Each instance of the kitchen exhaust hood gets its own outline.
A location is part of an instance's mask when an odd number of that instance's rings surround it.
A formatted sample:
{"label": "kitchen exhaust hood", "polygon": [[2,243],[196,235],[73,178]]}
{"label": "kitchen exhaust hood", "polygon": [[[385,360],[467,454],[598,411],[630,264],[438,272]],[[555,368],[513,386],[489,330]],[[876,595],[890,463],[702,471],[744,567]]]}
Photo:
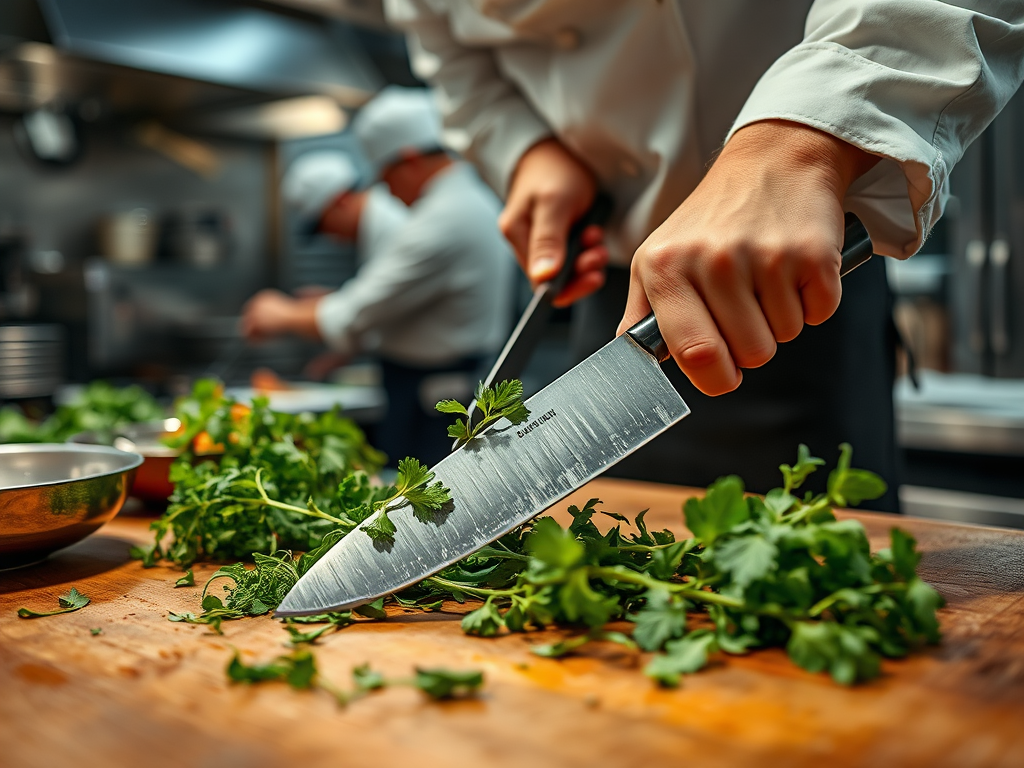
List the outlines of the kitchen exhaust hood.
{"label": "kitchen exhaust hood", "polygon": [[336,19],[277,11],[232,0],[37,0],[53,45],[59,52],[80,59],[193,80],[277,98],[313,95],[328,96],[344,107],[356,107],[382,86],[382,77],[363,50],[351,26]]}

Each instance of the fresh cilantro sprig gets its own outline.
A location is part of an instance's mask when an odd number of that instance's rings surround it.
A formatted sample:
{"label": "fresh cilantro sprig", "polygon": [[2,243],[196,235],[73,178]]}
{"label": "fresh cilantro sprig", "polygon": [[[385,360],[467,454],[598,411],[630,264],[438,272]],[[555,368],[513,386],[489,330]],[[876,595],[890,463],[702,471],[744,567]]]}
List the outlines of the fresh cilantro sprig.
{"label": "fresh cilantro sprig", "polygon": [[43,612],[39,612],[31,609],[22,607],[17,610],[17,615],[21,618],[32,619],[52,616],[69,613],[79,610],[90,603],[90,599],[81,593],[73,586],[68,593],[59,597],[58,602],[59,608],[55,610]]}
{"label": "fresh cilantro sprig", "polygon": [[392,541],[397,530],[388,516],[388,513],[408,505],[412,510],[413,515],[420,521],[427,522],[451,500],[450,491],[439,481],[433,482],[435,475],[423,464],[415,459],[408,457],[400,461],[395,483],[382,494],[384,498],[374,501],[372,505],[373,512],[376,516],[362,530],[375,541]]}
{"label": "fresh cilantro sprig", "polygon": [[524,392],[522,382],[518,380],[501,381],[494,387],[485,387],[482,383],[476,388],[475,399],[479,417],[471,421],[468,408],[456,400],[450,399],[442,400],[435,405],[437,411],[448,414],[459,414],[464,416],[448,427],[448,435],[457,441],[458,446],[466,445],[494,423],[503,418],[515,425],[525,422],[530,417],[530,412],[522,400]]}
{"label": "fresh cilantro sprig", "polygon": [[228,678],[234,683],[255,684],[271,681],[286,681],[293,689],[304,690],[319,688],[332,694],[339,703],[345,705],[371,692],[394,686],[413,686],[434,699],[442,699],[474,694],[483,683],[483,673],[476,670],[457,671],[440,668],[416,668],[414,677],[390,679],[375,671],[367,663],[352,669],[353,689],[343,690],[326,681],[318,670],[313,652],[300,648],[262,664],[248,665],[243,662],[236,650],[226,669]]}

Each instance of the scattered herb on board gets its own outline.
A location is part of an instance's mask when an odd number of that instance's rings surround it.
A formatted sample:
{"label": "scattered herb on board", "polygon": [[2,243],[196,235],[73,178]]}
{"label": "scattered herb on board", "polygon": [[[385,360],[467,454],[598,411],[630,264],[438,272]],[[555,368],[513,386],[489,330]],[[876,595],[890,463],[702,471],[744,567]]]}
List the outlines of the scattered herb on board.
{"label": "scattered herb on board", "polygon": [[188,587],[195,586],[195,581],[192,569],[188,569],[184,575],[178,578],[175,582],[175,587]]}
{"label": "scattered herb on board", "polygon": [[24,607],[17,609],[17,615],[21,618],[31,619],[52,616],[69,613],[79,610],[89,604],[90,599],[81,593],[73,586],[68,594],[60,596],[58,600],[59,609],[45,612],[38,612]]}
{"label": "scattered herb on board", "polygon": [[464,416],[448,427],[448,435],[457,441],[458,446],[465,445],[503,417],[516,426],[524,422],[530,417],[530,412],[522,401],[523,393],[523,384],[518,380],[502,381],[494,387],[486,387],[481,383],[474,394],[479,415],[474,424],[470,424],[468,408],[456,400],[448,399],[438,402],[435,407],[440,413],[457,414]]}
{"label": "scattered herb on board", "polygon": [[343,690],[326,681],[318,672],[314,655],[309,650],[300,648],[264,664],[246,665],[236,650],[226,670],[229,680],[238,683],[252,684],[274,681],[285,681],[293,688],[299,690],[319,688],[331,693],[339,703],[344,705],[372,691],[396,685],[407,685],[415,687],[434,699],[443,699],[466,695],[473,695],[483,683],[483,673],[476,670],[456,671],[440,668],[428,669],[416,668],[414,677],[407,679],[388,679],[365,664],[352,669],[353,689]]}
{"label": "scattered herb on board", "polygon": [[[648,531],[642,512],[633,522],[636,533],[622,533],[623,515],[609,514],[618,524],[602,535],[593,522],[598,500],[570,509],[574,522],[565,530],[552,517],[540,519],[416,587],[429,597],[447,594],[481,598],[484,604],[463,618],[463,630],[475,635],[493,636],[504,630],[518,632],[554,624],[580,627],[580,635],[535,650],[543,656],[565,655],[593,640],[606,640],[656,653],[645,672],[663,685],[677,685],[682,675],[702,669],[715,653],[742,654],[764,647],[783,646],[794,663],[812,672],[828,672],[838,683],[851,684],[878,676],[881,657],[897,658],[940,638],[936,612],[943,599],[915,573],[920,558],[912,536],[893,528],[890,548],[871,554],[863,526],[857,520],[837,520],[831,509],[879,497],[886,486],[875,474],[850,467],[851,447],[843,445],[838,466],[830,473],[825,494],[793,495],[821,463],[802,446],[795,466],[783,466],[784,485],[761,497],[745,497],[742,480],[733,475],[712,484],[704,497],[687,500],[683,514],[693,537],[677,541],[671,531]],[[617,618],[634,622],[632,637],[603,628]],[[511,563],[516,573],[488,581],[479,577]]]}
{"label": "scattered herb on board", "polygon": [[101,634],[102,634],[102,628],[90,628],[90,634],[93,636],[97,636]]}

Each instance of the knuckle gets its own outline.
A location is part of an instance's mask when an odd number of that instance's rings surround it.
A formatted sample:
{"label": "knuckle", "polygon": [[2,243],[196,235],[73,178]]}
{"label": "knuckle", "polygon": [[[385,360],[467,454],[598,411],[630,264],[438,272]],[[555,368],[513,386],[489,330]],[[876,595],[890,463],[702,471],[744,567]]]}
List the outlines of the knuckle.
{"label": "knuckle", "polygon": [[762,272],[766,278],[773,282],[779,282],[784,279],[793,261],[792,253],[788,253],[784,249],[770,248],[765,251],[760,259]]}
{"label": "knuckle", "polygon": [[720,365],[727,357],[727,350],[720,341],[708,338],[694,340],[680,346],[672,351],[672,355],[684,371],[702,371]]}
{"label": "knuckle", "polygon": [[723,247],[715,247],[706,251],[704,259],[709,276],[715,281],[730,281],[736,278],[740,270],[739,259],[736,254],[738,249]]}
{"label": "knuckle", "polygon": [[743,368],[757,368],[767,363],[775,354],[777,350],[777,345],[774,339],[765,339],[752,342],[735,351],[734,355],[737,365]]}
{"label": "knuckle", "polygon": [[791,341],[799,335],[803,327],[803,317],[791,319],[788,318],[779,325],[774,331],[776,342],[783,343]]}
{"label": "knuckle", "polygon": [[680,256],[680,251],[668,244],[661,243],[644,247],[639,260],[639,266],[645,273],[658,280],[671,279],[678,271]]}

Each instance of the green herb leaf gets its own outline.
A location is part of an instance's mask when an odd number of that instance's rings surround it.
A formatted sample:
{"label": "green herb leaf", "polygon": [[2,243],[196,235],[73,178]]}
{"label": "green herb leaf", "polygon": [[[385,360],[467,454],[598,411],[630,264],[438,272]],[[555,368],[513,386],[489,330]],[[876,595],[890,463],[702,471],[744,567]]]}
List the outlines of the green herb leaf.
{"label": "green herb leaf", "polygon": [[717,545],[714,550],[713,558],[715,565],[730,576],[737,586],[744,589],[754,582],[762,579],[776,569],[779,552],[777,546],[762,535],[750,535],[731,538]]}
{"label": "green herb leaf", "polygon": [[820,466],[825,464],[824,460],[811,456],[808,447],[801,443],[798,447],[798,456],[796,464],[792,467],[786,464],[780,465],[779,469],[783,474],[785,485],[784,494],[788,496],[790,491],[797,489],[805,482],[806,478]]}
{"label": "green herb leaf", "polygon": [[452,414],[460,414],[468,417],[467,407],[455,400],[450,399],[446,399],[438,402],[435,407],[438,412]]}
{"label": "green herb leaf", "polygon": [[524,390],[520,380],[508,380],[501,382],[494,387],[484,387],[482,383],[476,388],[475,399],[479,414],[471,428],[468,423],[468,408],[453,400],[441,400],[435,407],[439,412],[465,415],[467,420],[459,419],[448,428],[448,435],[456,440],[459,446],[467,444],[493,424],[503,418],[515,425],[521,424],[529,418],[530,412],[522,401]]}
{"label": "green herb leaf", "polygon": [[160,546],[156,543],[148,546],[143,545],[130,547],[129,552],[129,558],[141,560],[142,568],[150,568],[155,567],[163,556]]}
{"label": "green herb leaf", "polygon": [[542,657],[555,658],[561,657],[590,642],[594,638],[589,633],[550,644],[543,644],[535,645],[530,648],[531,653]]}
{"label": "green herb leaf", "polygon": [[744,487],[741,479],[735,475],[722,478],[710,486],[702,499],[692,498],[686,501],[684,512],[687,526],[697,539],[707,546],[713,545],[717,537],[749,519],[749,509],[744,499]]}
{"label": "green herb leaf", "polygon": [[390,542],[394,540],[394,536],[397,530],[387,514],[387,510],[381,509],[371,523],[362,529],[370,538],[376,541],[386,542]]}
{"label": "green herb leaf", "polygon": [[473,695],[483,683],[483,673],[477,670],[455,671],[442,668],[416,668],[415,679],[415,686],[432,698],[437,699],[450,698],[459,695]]}
{"label": "green herb leaf", "polygon": [[828,482],[828,496],[833,503],[839,506],[856,506],[865,500],[869,500],[881,497],[887,491],[887,485],[880,477],[869,471],[849,468],[853,448],[847,443],[843,443],[840,447],[841,453],[838,465],[830,474]]}
{"label": "green herb leaf", "polygon": [[366,617],[378,620],[383,620],[388,617],[383,607],[384,598],[380,598],[370,603],[354,608],[353,611],[358,614]]}
{"label": "green herb leaf", "polygon": [[718,648],[715,635],[705,630],[697,630],[680,639],[671,641],[666,646],[666,653],[657,655],[645,668],[644,673],[662,685],[673,687],[678,685],[682,675],[695,672],[703,668],[707,663],[709,654]]}
{"label": "green herb leaf", "polygon": [[379,689],[385,687],[387,682],[383,675],[371,669],[369,664],[365,663],[352,669],[352,676],[355,684],[358,689],[364,691],[369,691]]}
{"label": "green herb leaf", "polygon": [[195,581],[192,569],[188,569],[184,575],[176,580],[174,587],[186,587],[195,586]]}
{"label": "green herb leaf", "polygon": [[46,612],[38,612],[24,607],[17,610],[17,615],[21,618],[31,619],[58,615],[76,611],[84,607],[89,604],[90,599],[81,593],[73,586],[68,594],[60,596],[58,600],[59,609]]}
{"label": "green herb leaf", "polygon": [[504,626],[504,621],[496,606],[489,599],[479,608],[465,615],[461,623],[462,630],[468,634],[483,637],[492,637],[498,634]]}
{"label": "green herb leaf", "polygon": [[640,647],[647,651],[655,651],[661,649],[667,641],[682,637],[685,632],[687,619],[685,606],[664,589],[650,590],[646,596],[646,605],[640,612],[631,617],[635,624],[633,638]]}

